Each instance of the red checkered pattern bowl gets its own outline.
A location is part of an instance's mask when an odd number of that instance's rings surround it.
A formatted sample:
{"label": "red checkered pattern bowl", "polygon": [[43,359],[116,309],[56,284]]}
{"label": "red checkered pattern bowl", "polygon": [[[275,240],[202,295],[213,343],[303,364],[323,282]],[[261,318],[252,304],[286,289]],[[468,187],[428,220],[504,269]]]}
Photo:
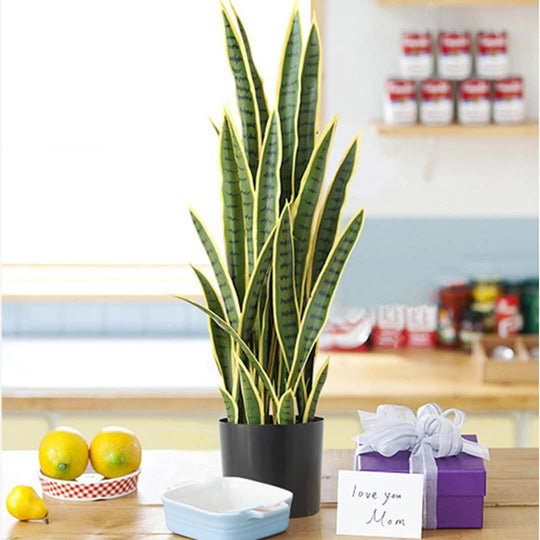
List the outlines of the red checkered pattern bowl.
{"label": "red checkered pattern bowl", "polygon": [[97,500],[112,499],[124,496],[134,492],[137,488],[138,479],[140,472],[140,468],[126,476],[109,479],[104,478],[99,475],[85,473],[75,480],[70,481],[54,479],[45,475],[40,471],[39,478],[42,488],[44,494],[57,499],[86,501]]}

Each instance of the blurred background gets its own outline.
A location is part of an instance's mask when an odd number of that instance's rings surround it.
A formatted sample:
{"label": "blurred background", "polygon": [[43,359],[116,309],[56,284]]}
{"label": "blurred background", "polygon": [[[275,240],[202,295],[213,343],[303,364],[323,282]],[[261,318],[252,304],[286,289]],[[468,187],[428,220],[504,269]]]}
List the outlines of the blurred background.
{"label": "blurred background", "polygon": [[[186,3],[173,0],[4,0],[2,22],[2,189],[1,224],[3,296],[2,307],[3,449],[33,449],[48,429],[61,424],[73,425],[89,437],[102,425],[119,424],[135,430],[145,448],[215,449],[219,447],[216,420],[222,412],[204,316],[171,297],[171,293],[199,297],[188,263],[207,264],[190,221],[188,206],[196,208],[217,238],[221,232],[217,138],[208,118],[219,124],[224,104],[234,110],[233,89],[224,54],[219,4],[213,0]],[[507,380],[486,381],[482,366],[500,345],[530,362],[537,361],[538,305],[538,4],[535,0],[515,2],[439,2],[439,8],[418,0],[299,0],[305,28],[315,12],[321,29],[324,50],[321,127],[337,112],[341,116],[326,177],[331,177],[351,139],[362,129],[362,141],[357,175],[350,188],[347,216],[361,205],[366,205],[367,218],[362,236],[345,272],[325,339],[327,349],[353,349],[331,377],[320,408],[326,419],[325,446],[348,449],[360,428],[355,409],[373,406],[374,396],[362,388],[383,388],[379,394],[395,403],[416,404],[415,390],[442,400],[467,382],[467,398],[456,397],[452,406],[471,410],[465,431],[477,433],[487,446],[538,446],[537,383]],[[403,32],[436,34],[468,30],[474,38],[479,30],[506,31],[511,74],[522,77],[524,116],[509,128],[491,123],[466,131],[455,124],[429,129],[415,121],[405,129],[382,123],[389,78],[407,79],[400,71]],[[293,1],[235,0],[234,4],[251,36],[253,51],[272,103],[282,41]],[[406,371],[386,373],[401,360],[421,363],[415,367],[433,378],[411,379],[405,395],[392,381],[408,377]],[[422,322],[416,331],[429,336],[419,352],[406,348],[414,329],[406,307],[439,306],[415,311]],[[458,312],[439,290],[466,291]],[[487,341],[477,351],[470,344],[488,333],[510,341]],[[340,394],[345,363],[357,374]],[[511,330],[500,326],[510,303]],[[516,338],[525,331],[534,341]]]}

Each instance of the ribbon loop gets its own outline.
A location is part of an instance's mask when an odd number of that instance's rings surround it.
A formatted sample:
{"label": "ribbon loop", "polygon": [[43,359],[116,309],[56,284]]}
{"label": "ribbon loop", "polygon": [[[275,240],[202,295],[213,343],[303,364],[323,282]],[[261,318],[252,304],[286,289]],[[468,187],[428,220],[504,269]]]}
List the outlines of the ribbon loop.
{"label": "ribbon loop", "polygon": [[438,474],[435,458],[453,456],[463,452],[467,454],[489,460],[489,451],[483,444],[466,440],[461,435],[461,429],[466,417],[465,413],[458,409],[449,409],[445,411],[436,403],[429,403],[418,408],[416,417],[410,408],[394,405],[380,405],[375,413],[364,411],[358,411],[364,432],[356,437],[357,447],[355,454],[355,461],[359,455],[370,452],[376,452],[386,457],[390,457],[401,451],[410,451],[409,472],[424,474],[425,487],[424,492],[424,528],[432,529],[437,527],[437,478]]}

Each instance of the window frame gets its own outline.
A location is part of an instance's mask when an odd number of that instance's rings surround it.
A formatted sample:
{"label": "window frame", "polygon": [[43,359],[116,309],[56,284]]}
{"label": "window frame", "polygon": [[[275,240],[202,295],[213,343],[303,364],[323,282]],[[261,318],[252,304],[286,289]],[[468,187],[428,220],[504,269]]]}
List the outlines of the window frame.
{"label": "window frame", "polygon": [[[195,299],[202,299],[199,285],[189,264],[175,265],[161,264],[151,265],[129,264],[84,264],[3,263],[1,267],[2,277],[2,300],[11,302],[24,301],[118,301],[176,301],[175,294]],[[311,19],[316,16],[322,34],[322,22],[324,11],[324,0],[310,0]],[[211,274],[211,265],[202,265],[200,269]],[[322,115],[322,103],[321,101],[319,119]]]}

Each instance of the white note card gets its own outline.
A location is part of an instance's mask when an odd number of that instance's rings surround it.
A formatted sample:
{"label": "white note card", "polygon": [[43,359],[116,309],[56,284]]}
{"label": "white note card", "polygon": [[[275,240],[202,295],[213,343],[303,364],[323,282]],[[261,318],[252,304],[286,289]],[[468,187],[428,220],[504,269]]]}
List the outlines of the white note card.
{"label": "white note card", "polygon": [[338,480],[337,534],[364,536],[372,536],[406,538],[422,538],[423,474],[413,474],[340,470]]}

